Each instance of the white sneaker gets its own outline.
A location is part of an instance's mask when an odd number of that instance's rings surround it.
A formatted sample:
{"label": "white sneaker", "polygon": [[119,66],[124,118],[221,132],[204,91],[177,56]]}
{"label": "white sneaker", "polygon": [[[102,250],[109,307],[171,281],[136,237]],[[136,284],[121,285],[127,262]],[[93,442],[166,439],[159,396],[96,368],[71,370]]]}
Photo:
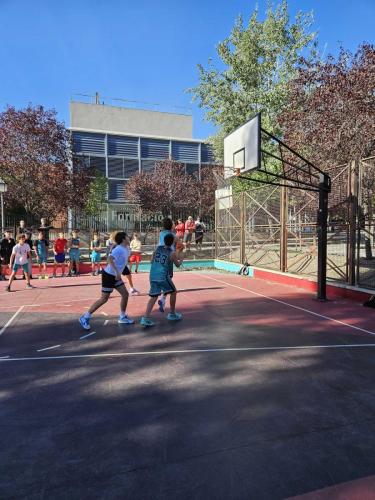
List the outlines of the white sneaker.
{"label": "white sneaker", "polygon": [[130,291],[130,295],[139,295],[140,292],[136,289],[135,288],[131,288]]}
{"label": "white sneaker", "polygon": [[118,320],[118,323],[121,324],[134,324],[134,320],[130,319],[127,315],[123,316],[120,316]]}

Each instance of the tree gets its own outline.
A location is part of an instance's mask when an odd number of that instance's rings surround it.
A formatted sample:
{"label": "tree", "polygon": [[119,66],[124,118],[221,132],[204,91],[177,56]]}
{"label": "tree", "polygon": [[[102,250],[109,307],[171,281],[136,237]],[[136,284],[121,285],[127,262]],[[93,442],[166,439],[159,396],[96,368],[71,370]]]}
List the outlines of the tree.
{"label": "tree", "polygon": [[214,169],[219,167],[203,167],[201,171],[201,181],[186,173],[184,165],[172,160],[164,160],[155,163],[155,170],[152,172],[139,174],[131,178],[128,182],[126,188],[126,193],[129,200],[140,205],[143,212],[151,213],[160,212],[165,216],[177,217],[181,211],[189,211],[196,214],[205,215],[212,212],[214,205],[216,182],[213,172]]}
{"label": "tree", "polygon": [[375,50],[373,45],[362,44],[354,55],[342,48],[336,61],[332,55],[326,61],[313,64],[306,62],[306,66],[300,68],[296,77],[289,83],[289,106],[280,114],[279,121],[285,132],[285,140],[319,167],[324,169],[368,156],[375,152],[375,93]]}
{"label": "tree", "polygon": [[8,107],[5,112],[0,113],[0,176],[8,183],[8,190],[5,200],[9,207],[23,206],[27,212],[39,217],[44,216],[52,219],[70,207],[80,209],[84,206],[86,189],[90,181],[88,172],[81,168],[71,170],[69,166],[71,161],[71,152],[69,132],[62,123],[58,121],[54,110],[46,110],[41,106],[29,107],[18,111],[13,107]]}
{"label": "tree", "polygon": [[88,215],[94,217],[100,214],[107,199],[108,186],[108,182],[107,178],[103,176],[100,172],[96,171],[88,187],[88,194],[86,199],[86,203],[84,208],[84,212]]}
{"label": "tree", "polygon": [[215,174],[223,175],[223,168],[217,165],[206,165],[201,167],[201,179],[197,187],[197,199],[196,206],[199,207],[199,214],[202,216],[208,215],[212,215],[214,211],[215,205],[215,191],[217,188],[217,179]]}
{"label": "tree", "polygon": [[242,124],[258,112],[262,112],[264,128],[278,136],[280,132],[280,126],[277,122],[276,118],[288,103],[288,83],[296,74],[301,55],[305,54],[307,61],[316,61],[316,33],[309,32],[312,21],[312,15],[299,12],[293,23],[290,22],[287,1],[283,0],[274,10],[269,6],[266,13],[266,19],[262,22],[258,20],[258,9],[254,11],[246,28],[241,17],[237,21],[229,37],[219,44],[217,50],[223,69],[216,69],[210,60],[208,70],[199,64],[199,84],[191,90],[194,100],[198,101],[200,106],[206,110],[206,119],[218,127],[218,133],[211,138],[217,160],[223,161],[223,137]]}
{"label": "tree", "polygon": [[195,178],[186,174],[184,165],[172,160],[163,160],[155,163],[155,168],[153,172],[139,174],[133,177],[128,181],[126,189],[127,195],[132,202],[139,203],[144,212],[161,212],[164,217],[169,216],[175,217],[180,210],[187,209],[192,209],[196,203],[197,182]]}

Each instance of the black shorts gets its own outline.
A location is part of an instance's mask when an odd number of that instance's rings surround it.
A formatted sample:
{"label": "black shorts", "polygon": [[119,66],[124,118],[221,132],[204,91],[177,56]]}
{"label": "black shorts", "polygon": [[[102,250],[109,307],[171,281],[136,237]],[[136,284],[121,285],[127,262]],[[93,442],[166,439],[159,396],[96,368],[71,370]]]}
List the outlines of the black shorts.
{"label": "black shorts", "polygon": [[130,270],[127,265],[126,265],[123,270],[122,273],[122,275],[126,276],[131,274]]}
{"label": "black shorts", "polygon": [[118,288],[122,286],[124,286],[124,284],[122,280],[116,280],[116,277],[111,274],[108,273],[103,270],[102,275],[102,292],[105,293],[109,293],[109,294],[113,292],[113,289]]}

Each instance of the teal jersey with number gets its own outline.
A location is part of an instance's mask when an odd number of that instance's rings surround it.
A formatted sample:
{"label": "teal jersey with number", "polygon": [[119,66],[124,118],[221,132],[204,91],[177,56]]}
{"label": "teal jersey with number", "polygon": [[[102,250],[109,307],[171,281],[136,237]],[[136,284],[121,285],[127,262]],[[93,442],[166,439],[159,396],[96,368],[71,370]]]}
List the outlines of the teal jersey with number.
{"label": "teal jersey with number", "polygon": [[150,281],[156,281],[161,282],[166,280],[167,276],[169,276],[171,268],[173,264],[170,257],[173,251],[172,248],[164,246],[158,246],[155,250],[151,265],[150,276]]}

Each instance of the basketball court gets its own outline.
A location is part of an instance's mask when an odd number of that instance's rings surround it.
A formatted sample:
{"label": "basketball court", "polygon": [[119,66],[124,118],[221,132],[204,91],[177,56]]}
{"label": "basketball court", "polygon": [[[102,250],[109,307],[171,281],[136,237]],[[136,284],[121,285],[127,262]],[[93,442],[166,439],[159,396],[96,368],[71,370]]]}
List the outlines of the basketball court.
{"label": "basketball court", "polygon": [[170,324],[160,312],[154,311],[155,328],[143,329],[138,322],[147,302],[148,273],[135,274],[135,283],[142,293],[129,299],[129,315],[138,321],[130,326],[116,324],[119,298],[115,295],[92,320],[91,336],[80,328],[78,317],[97,296],[100,289],[99,278],[88,277],[35,281],[35,290],[24,290],[24,281],[16,281],[13,293],[0,292],[0,351],[2,444],[0,458],[2,474],[1,497],[58,498],[285,498],[371,475],[375,456],[375,401],[372,376],[374,368],[375,338],[373,312],[356,303],[344,301],[317,302],[312,294],[287,286],[220,272],[176,272],[175,281],[179,291],[177,309],[185,315],[182,322]]}
{"label": "basketball court", "polygon": [[[0,289],[0,414],[2,434],[0,465],[3,480],[0,489],[0,498],[67,498],[196,499],[285,498],[308,494],[310,498],[351,498],[365,498],[366,488],[374,482],[375,444],[375,396],[373,378],[375,362],[374,311],[344,299],[326,301],[326,226],[330,178],[261,127],[259,115],[224,139],[225,175],[229,179],[236,175],[246,181],[252,170],[260,172],[259,182],[319,192],[319,222],[318,295],[291,286],[210,269],[176,272],[177,310],[183,314],[183,321],[170,323],[162,312],[154,311],[155,327],[145,329],[138,324],[148,301],[149,273],[134,274],[135,285],[142,293],[129,299],[128,314],[137,321],[134,325],[118,325],[119,297],[115,294],[91,320],[91,332],[82,330],[77,319],[100,294],[100,279],[88,276],[34,282],[35,290],[24,290],[25,282],[16,280],[13,294]],[[265,162],[265,156],[283,163],[278,174]]]}

